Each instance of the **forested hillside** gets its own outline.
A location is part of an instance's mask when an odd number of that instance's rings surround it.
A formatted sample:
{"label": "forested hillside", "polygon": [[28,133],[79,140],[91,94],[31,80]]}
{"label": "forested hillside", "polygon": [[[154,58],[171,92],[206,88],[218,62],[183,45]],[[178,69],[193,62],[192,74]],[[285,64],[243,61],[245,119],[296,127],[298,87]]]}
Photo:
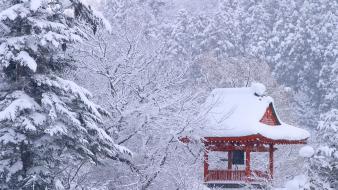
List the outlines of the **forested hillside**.
{"label": "forested hillside", "polygon": [[[204,149],[197,132],[204,125],[200,107],[214,88],[250,87],[252,83],[259,82],[266,86],[268,95],[273,97],[279,117],[286,122],[307,130],[312,134],[307,143],[314,149],[314,155],[299,157],[298,152],[302,145],[278,147],[275,157],[275,175],[273,183],[264,184],[266,189],[280,188],[309,190],[316,189],[330,190],[338,187],[338,1],[333,0],[131,0],[0,0],[0,189],[43,189],[151,190],[208,189],[203,183],[203,155]],[[190,143],[181,143],[180,137],[189,137]],[[258,156],[253,162],[264,163]],[[246,189],[256,189],[249,185]]]}

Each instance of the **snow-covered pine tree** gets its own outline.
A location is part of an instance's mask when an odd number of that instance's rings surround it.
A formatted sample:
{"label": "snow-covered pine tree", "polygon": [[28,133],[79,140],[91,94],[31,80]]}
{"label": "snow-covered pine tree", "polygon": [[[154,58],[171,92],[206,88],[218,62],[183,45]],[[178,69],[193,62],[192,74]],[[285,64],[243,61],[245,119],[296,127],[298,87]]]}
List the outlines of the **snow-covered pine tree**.
{"label": "snow-covered pine tree", "polygon": [[85,5],[78,0],[10,0],[6,9],[0,11],[0,24],[4,31],[0,37],[0,62],[1,66],[0,93],[0,189],[59,189],[70,188],[70,181],[75,177],[67,178],[63,175],[67,163],[77,163],[85,161],[96,163],[100,162],[100,158],[106,157],[115,158],[121,152],[129,152],[125,149],[116,145],[108,134],[100,127],[103,117],[109,115],[106,111],[89,100],[91,96],[90,92],[71,81],[61,78],[63,70],[72,65],[72,59],[64,53],[70,44],[80,42],[86,37],[79,26],[80,22],[89,24],[94,32],[102,20],[94,14],[90,7]]}
{"label": "snow-covered pine tree", "polygon": [[313,189],[320,189],[329,190],[338,188],[338,181],[337,177],[338,173],[338,136],[337,132],[338,128],[338,109],[333,109],[325,113],[321,114],[320,121],[318,128],[318,136],[321,144],[318,148],[316,155],[310,159],[310,166],[309,170],[310,184]]}
{"label": "snow-covered pine tree", "polygon": [[302,125],[307,126],[311,128],[315,128],[321,111],[317,108],[321,106],[322,94],[325,94],[324,89],[318,87],[318,83],[323,72],[323,65],[333,63],[335,59],[336,49],[334,36],[337,30],[337,2],[326,0],[318,1],[314,0],[300,1],[287,0],[285,1],[277,1],[272,4],[271,12],[274,12],[275,22],[274,20],[273,29],[268,40],[265,52],[267,59],[274,68],[275,75],[279,81],[293,88],[297,94],[295,94],[298,115],[302,117],[300,121]]}
{"label": "snow-covered pine tree", "polygon": [[338,111],[337,107],[338,103],[338,62],[334,63],[325,63],[322,68],[320,77],[319,86],[324,93],[322,99],[321,105],[320,107],[321,113],[317,130],[318,134],[318,140],[320,144],[318,148],[317,153],[314,157],[310,159],[310,166],[309,173],[311,185],[314,189],[323,189],[327,190],[332,189],[338,189],[338,180],[337,178],[338,172]]}

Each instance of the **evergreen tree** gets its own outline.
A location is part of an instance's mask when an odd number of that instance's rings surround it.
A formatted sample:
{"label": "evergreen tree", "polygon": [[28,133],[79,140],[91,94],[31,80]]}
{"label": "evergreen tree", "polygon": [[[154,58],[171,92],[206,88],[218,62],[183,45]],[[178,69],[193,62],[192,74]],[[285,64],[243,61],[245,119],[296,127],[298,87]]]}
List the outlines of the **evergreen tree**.
{"label": "evergreen tree", "polygon": [[334,108],[326,113],[321,114],[320,120],[318,128],[318,138],[320,142],[316,155],[310,159],[310,167],[308,172],[309,174],[311,187],[314,189],[325,189],[323,190],[338,189],[338,178],[337,180],[338,170],[338,136],[337,132],[338,128],[338,109]]}
{"label": "evergreen tree", "polygon": [[79,25],[81,23],[88,23],[94,33],[101,21],[93,12],[90,7],[85,5],[78,0],[11,0],[8,7],[0,13],[0,24],[7,29],[1,36],[0,43],[1,76],[0,83],[0,189],[57,189],[70,188],[63,173],[67,164],[85,161],[99,163],[101,158],[105,157],[116,158],[120,152],[127,152],[127,150],[116,145],[111,138],[100,126],[104,117],[109,115],[104,109],[90,101],[91,93],[73,82],[62,78],[62,72],[72,65],[72,59],[64,53],[70,44],[80,42],[86,37]]}
{"label": "evergreen tree", "polygon": [[321,1],[308,0],[300,1],[287,0],[273,3],[274,7],[272,8],[276,19],[273,25],[273,29],[267,42],[265,53],[269,61],[274,68],[275,74],[279,81],[289,86],[293,87],[296,93],[296,101],[299,113],[302,118],[302,124],[315,129],[321,110],[317,108],[322,106],[322,101],[325,99],[326,87],[321,87],[320,81],[327,77],[325,65],[333,65],[336,55],[336,41],[334,37],[337,30],[337,9],[338,5],[336,1],[325,0]]}
{"label": "evergreen tree", "polygon": [[338,103],[338,68],[337,55],[335,55],[336,62],[332,64],[333,63],[328,62],[324,63],[322,69],[320,73],[319,87],[323,93],[322,94],[322,99],[321,104],[319,108],[321,113],[319,119],[319,123],[317,129],[317,137],[319,146],[316,155],[312,158],[311,158],[309,174],[311,180],[311,184],[314,189],[338,189],[338,182],[337,178],[338,172],[338,133],[337,135],[338,127],[338,111],[337,107]]}

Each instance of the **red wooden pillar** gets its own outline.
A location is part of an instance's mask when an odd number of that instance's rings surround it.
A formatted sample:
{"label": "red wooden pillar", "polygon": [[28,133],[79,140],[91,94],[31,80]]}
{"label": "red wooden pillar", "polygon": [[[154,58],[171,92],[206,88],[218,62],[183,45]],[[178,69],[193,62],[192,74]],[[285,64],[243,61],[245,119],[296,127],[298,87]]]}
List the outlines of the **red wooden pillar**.
{"label": "red wooden pillar", "polygon": [[269,147],[269,171],[271,179],[273,178],[273,166],[274,168],[273,163],[273,153],[274,149],[273,144],[270,144]]}
{"label": "red wooden pillar", "polygon": [[208,152],[207,147],[205,147],[204,154],[204,181],[207,181],[208,171],[209,173],[208,166],[209,168],[208,159]]}
{"label": "red wooden pillar", "polygon": [[247,149],[245,149],[246,157],[246,165],[245,174],[247,179],[249,179],[251,171],[250,170],[250,151],[247,147]]}
{"label": "red wooden pillar", "polygon": [[232,157],[232,151],[228,150],[228,170],[231,170],[232,168],[232,159],[233,155]]}

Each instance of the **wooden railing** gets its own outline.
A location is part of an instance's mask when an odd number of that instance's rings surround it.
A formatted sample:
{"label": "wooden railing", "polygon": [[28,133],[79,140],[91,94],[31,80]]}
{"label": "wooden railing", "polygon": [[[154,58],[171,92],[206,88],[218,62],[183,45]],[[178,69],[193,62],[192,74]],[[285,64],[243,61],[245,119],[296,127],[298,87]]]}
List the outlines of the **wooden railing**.
{"label": "wooden railing", "polygon": [[212,181],[254,181],[260,179],[269,179],[270,177],[268,173],[266,172],[259,171],[257,170],[251,171],[251,174],[248,178],[245,174],[245,170],[209,170],[207,175],[205,178],[205,182]]}
{"label": "wooden railing", "polygon": [[245,175],[245,171],[243,170],[209,170],[207,175],[205,181],[218,181],[229,180],[240,181],[244,181],[246,176]]}

